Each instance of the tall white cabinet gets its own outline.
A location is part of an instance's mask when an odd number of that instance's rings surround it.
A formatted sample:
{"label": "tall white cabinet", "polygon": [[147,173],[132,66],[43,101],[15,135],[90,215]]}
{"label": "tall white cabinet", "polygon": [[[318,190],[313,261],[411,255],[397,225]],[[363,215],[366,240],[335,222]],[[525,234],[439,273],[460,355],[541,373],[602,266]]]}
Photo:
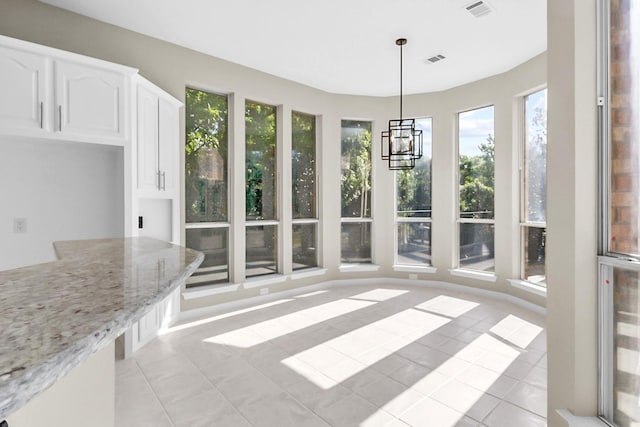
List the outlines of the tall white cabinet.
{"label": "tall white cabinet", "polygon": [[[136,69],[0,35],[0,137],[18,144],[25,139],[38,142],[59,141],[108,145],[122,147],[124,162],[124,220],[126,237],[146,236],[181,244],[180,175],[180,110],[182,103],[160,88],[138,74]],[[125,352],[129,354],[157,335],[159,329],[174,322],[179,314],[180,288],[174,292],[125,333]]]}

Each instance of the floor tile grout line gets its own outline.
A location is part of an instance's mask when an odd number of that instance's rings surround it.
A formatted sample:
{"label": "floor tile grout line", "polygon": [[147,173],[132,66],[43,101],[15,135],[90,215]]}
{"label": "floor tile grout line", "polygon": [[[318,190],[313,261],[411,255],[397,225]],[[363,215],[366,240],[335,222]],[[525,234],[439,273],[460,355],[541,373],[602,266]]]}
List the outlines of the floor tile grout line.
{"label": "floor tile grout line", "polygon": [[156,400],[160,405],[162,409],[165,416],[171,425],[172,427],[176,427],[174,422],[172,418],[169,414],[165,407],[163,402],[157,394],[155,389],[151,384],[147,376],[135,357],[133,357],[137,367],[143,377],[145,382],[149,387],[153,394]]}
{"label": "floor tile grout line", "polygon": [[[207,382],[211,385],[236,412],[239,415],[251,426],[255,426],[255,424],[253,423],[238,409],[236,405],[231,402],[228,398],[211,380],[200,368],[194,361],[189,358],[187,354],[182,354],[189,362],[200,374],[205,380]],[[180,353],[182,351],[178,350]]]}

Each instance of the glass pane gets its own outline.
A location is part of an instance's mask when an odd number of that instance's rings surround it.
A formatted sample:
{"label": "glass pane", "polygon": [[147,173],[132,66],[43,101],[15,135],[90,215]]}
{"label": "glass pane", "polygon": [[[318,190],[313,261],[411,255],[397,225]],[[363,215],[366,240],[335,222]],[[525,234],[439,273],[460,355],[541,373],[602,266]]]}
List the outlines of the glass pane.
{"label": "glass pane", "polygon": [[421,119],[416,119],[416,128],[423,130],[423,157],[417,161],[414,169],[397,171],[396,179],[397,187],[397,213],[398,217],[431,217],[431,167],[432,145],[432,118],[423,118]]}
{"label": "glass pane", "polygon": [[313,267],[317,267],[317,224],[313,223],[309,224],[293,224],[293,243],[292,247],[293,253],[293,270],[296,270]]}
{"label": "glass pane", "polygon": [[341,212],[341,217],[370,217],[371,199],[371,122],[342,120],[341,133],[341,193],[342,197]]}
{"label": "glass pane", "polygon": [[545,269],[546,247],[546,228],[532,227],[523,227],[524,251],[524,274],[523,279],[541,286],[546,286],[546,273]]}
{"label": "glass pane", "polygon": [[204,253],[205,257],[203,262],[196,272],[192,275],[187,284],[187,287],[191,287],[216,283],[229,282],[228,267],[228,228],[209,228],[207,229],[186,229],[186,246]]}
{"label": "glass pane", "polygon": [[268,226],[246,226],[246,277],[256,276],[275,273],[277,272],[277,225],[270,225]]}
{"label": "glass pane", "polygon": [[341,263],[372,263],[371,252],[371,223],[341,223]]}
{"label": "glass pane", "polygon": [[292,198],[293,218],[316,218],[316,143],[315,116],[294,112],[292,114]]}
{"label": "glass pane", "polygon": [[185,116],[186,126],[185,149],[185,187],[186,223],[228,221],[227,204],[227,157],[228,141],[227,137],[228,115],[228,107],[227,96],[215,94],[193,89],[187,88],[185,95]]}
{"label": "glass pane", "polygon": [[640,155],[640,92],[638,88],[640,81],[640,6],[637,1],[611,1],[611,15],[610,96],[611,100],[610,117],[610,200],[609,213],[610,241],[609,246],[611,251],[640,257],[639,211]]}
{"label": "glass pane", "polygon": [[398,229],[397,240],[397,262],[400,264],[410,264],[431,265],[431,246],[430,242],[431,236],[431,222],[409,223],[405,223],[401,222],[397,224]]}
{"label": "glass pane", "polygon": [[490,272],[494,271],[494,224],[482,224],[462,223],[460,226],[460,243],[459,266],[462,268]]}
{"label": "glass pane", "polygon": [[525,96],[525,138],[524,163],[525,217],[525,222],[546,222],[546,163],[547,141],[547,89]]}
{"label": "glass pane", "polygon": [[614,422],[621,427],[628,427],[637,426],[640,422],[640,344],[638,331],[640,330],[640,312],[639,273],[614,267],[614,332],[613,377]]}
{"label": "glass pane", "polygon": [[276,219],[276,169],[277,165],[276,156],[276,107],[252,102],[246,100],[246,114],[245,118],[246,130],[246,220],[260,219],[271,220]]}
{"label": "glass pane", "polygon": [[460,218],[475,218],[494,219],[494,106],[483,108],[460,113],[458,118],[459,140],[459,200]]}

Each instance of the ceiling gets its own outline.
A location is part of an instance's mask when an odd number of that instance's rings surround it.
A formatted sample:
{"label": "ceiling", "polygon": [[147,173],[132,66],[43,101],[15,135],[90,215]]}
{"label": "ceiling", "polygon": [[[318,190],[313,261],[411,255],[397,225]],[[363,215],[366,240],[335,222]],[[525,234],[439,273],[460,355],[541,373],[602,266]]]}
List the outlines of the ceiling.
{"label": "ceiling", "polygon": [[[397,95],[399,90],[399,48],[395,43],[396,38],[407,38],[408,42],[404,49],[404,93],[420,93],[444,90],[509,70],[546,50],[546,0],[484,0],[492,11],[485,16],[475,17],[464,8],[478,1],[474,0],[177,0],[40,0],[46,3],[271,74],[333,93],[381,96]],[[446,56],[444,60],[429,65],[426,59],[439,54]]]}

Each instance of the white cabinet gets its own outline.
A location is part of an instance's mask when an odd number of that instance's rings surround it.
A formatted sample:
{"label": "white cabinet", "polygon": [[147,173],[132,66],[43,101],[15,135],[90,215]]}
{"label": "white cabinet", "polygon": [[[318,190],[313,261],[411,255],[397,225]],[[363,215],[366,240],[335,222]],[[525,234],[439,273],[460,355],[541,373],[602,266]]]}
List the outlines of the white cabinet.
{"label": "white cabinet", "polygon": [[129,127],[130,81],[133,75],[137,73],[135,69],[7,37],[0,35],[0,135],[12,135],[123,146],[130,137]]}
{"label": "white cabinet", "polygon": [[140,77],[137,92],[137,188],[141,196],[148,197],[173,198],[178,194],[179,176],[179,142],[180,138],[179,127],[179,109],[182,103]]}
{"label": "white cabinet", "polygon": [[44,118],[47,95],[47,59],[40,55],[0,46],[0,109],[0,130],[34,130],[38,132],[44,132],[45,122]]}
{"label": "white cabinet", "polygon": [[56,131],[66,134],[111,139],[122,139],[126,138],[125,129],[125,78],[123,74],[82,64],[55,60],[55,95],[57,119],[57,126]]}

